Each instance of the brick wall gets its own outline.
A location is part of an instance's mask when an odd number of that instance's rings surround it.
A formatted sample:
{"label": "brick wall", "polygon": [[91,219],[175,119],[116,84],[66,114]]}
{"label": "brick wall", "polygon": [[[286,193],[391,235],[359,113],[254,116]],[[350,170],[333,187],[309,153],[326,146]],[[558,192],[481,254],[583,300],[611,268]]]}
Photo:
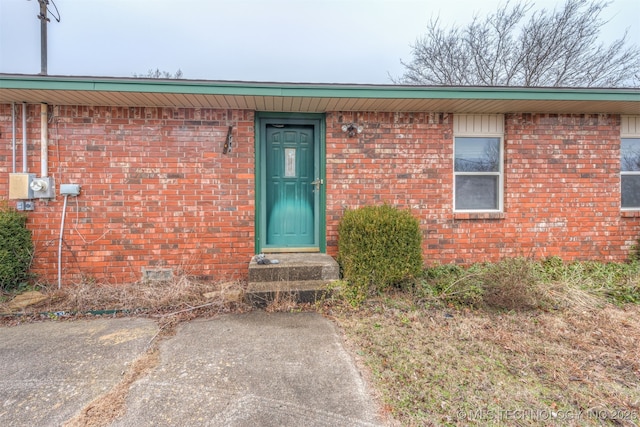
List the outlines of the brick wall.
{"label": "brick wall", "polygon": [[[424,235],[424,252],[427,263],[468,263],[519,255],[540,257],[558,255],[567,260],[580,259],[625,260],[640,231],[640,214],[620,212],[619,143],[620,116],[612,115],[509,114],[505,116],[504,212],[499,214],[453,214],[453,115],[444,113],[405,113],[331,112],[326,115],[327,248],[332,256],[337,252],[337,227],[345,209],[386,202],[409,209],[420,219]],[[63,248],[63,279],[65,283],[89,278],[116,284],[138,281],[145,269],[164,269],[214,279],[244,278],[254,247],[255,197],[254,112],[238,110],[49,106],[49,173],[60,183],[82,184],[81,197],[69,198]],[[57,250],[63,199],[59,195],[54,201],[37,201],[35,211],[28,214],[28,226],[33,230],[36,249],[33,271],[49,282],[57,278]],[[0,105],[0,188],[7,189],[11,162],[11,113],[9,105]],[[40,105],[29,105],[28,118],[29,171],[39,174]],[[349,139],[340,127],[353,121],[365,127],[360,135]],[[221,154],[229,125],[233,125],[234,149],[229,155]],[[18,168],[21,172],[21,113],[17,113]],[[9,190],[3,190],[0,198],[6,198]]]}
{"label": "brick wall", "polygon": [[[63,281],[67,282],[89,278],[116,284],[140,280],[143,270],[171,269],[176,274],[185,273],[221,279],[243,277],[254,248],[254,166],[253,111],[197,109],[84,107],[57,106],[49,108],[49,172],[57,183],[77,183],[82,185],[81,196],[68,201],[63,251]],[[58,195],[55,201],[38,201],[34,211],[29,213],[28,220],[36,244],[33,271],[46,281],[57,277],[57,251],[63,199]],[[3,104],[0,108],[0,185],[6,189],[11,165],[11,108]],[[30,105],[28,112],[29,171],[39,175],[40,105]],[[233,125],[234,146],[231,154],[221,154],[229,125]],[[18,172],[22,171],[21,146],[22,136],[20,111],[18,117]],[[9,191],[3,191],[0,197],[6,198]]]}
{"label": "brick wall", "polygon": [[[640,235],[640,222],[637,214],[620,212],[620,117],[608,115],[509,114],[505,116],[504,212],[500,214],[453,214],[453,115],[416,113],[367,113],[335,112],[327,115],[327,201],[328,253],[337,254],[337,226],[345,209],[386,202],[409,209],[420,219],[424,234],[424,251],[427,263],[494,261],[507,256],[526,256],[543,257],[557,255],[566,260],[585,259],[620,261],[627,259],[630,247]],[[347,138],[340,126],[351,121],[361,124],[365,130],[355,138]]]}

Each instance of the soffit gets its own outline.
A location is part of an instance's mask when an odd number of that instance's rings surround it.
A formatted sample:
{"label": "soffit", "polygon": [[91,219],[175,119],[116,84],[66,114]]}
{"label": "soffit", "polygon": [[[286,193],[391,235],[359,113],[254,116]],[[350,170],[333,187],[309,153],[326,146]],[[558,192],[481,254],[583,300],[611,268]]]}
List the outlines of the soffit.
{"label": "soffit", "polygon": [[482,113],[487,114],[518,112],[569,114],[604,113],[635,115],[640,114],[640,89],[583,89],[527,88],[429,87],[416,86],[315,84],[199,81],[78,77],[54,77],[14,75],[0,75],[0,103],[23,102],[56,105],[78,105],[140,107],[181,107],[243,109],[270,112],[322,113],[329,111],[439,112],[458,113]]}

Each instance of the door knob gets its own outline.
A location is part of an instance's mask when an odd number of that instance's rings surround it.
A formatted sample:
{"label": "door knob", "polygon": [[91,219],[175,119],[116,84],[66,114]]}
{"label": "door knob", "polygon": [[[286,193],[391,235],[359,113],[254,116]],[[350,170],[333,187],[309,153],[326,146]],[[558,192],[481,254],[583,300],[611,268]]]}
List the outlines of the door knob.
{"label": "door knob", "polygon": [[314,190],[312,191],[319,191],[320,189],[320,185],[324,184],[323,183],[323,180],[318,178],[311,182],[311,185],[315,186]]}

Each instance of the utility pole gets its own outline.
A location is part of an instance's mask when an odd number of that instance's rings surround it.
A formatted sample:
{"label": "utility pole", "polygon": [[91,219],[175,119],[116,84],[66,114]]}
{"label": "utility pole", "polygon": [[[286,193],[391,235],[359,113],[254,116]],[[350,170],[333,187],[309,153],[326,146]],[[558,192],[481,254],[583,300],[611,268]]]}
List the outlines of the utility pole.
{"label": "utility pole", "polygon": [[47,75],[47,23],[50,21],[47,17],[47,10],[48,0],[38,0],[40,7],[40,13],[38,17],[41,21],[41,75]]}

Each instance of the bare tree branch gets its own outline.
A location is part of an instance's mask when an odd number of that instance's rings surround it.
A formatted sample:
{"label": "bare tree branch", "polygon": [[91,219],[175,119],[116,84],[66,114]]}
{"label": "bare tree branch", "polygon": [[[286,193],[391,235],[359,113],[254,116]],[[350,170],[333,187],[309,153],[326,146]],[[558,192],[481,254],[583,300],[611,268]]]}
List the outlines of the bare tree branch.
{"label": "bare tree branch", "polygon": [[532,11],[533,4],[528,2],[512,5],[508,2],[496,12],[484,18],[474,17],[471,23],[463,27],[442,28],[438,19],[432,19],[427,26],[426,33],[412,44],[412,58],[410,62],[401,61],[405,69],[404,75],[391,80],[397,83],[439,85],[522,86],[579,87],[640,87],[640,47],[627,44],[627,32],[619,39],[608,45],[601,43],[599,37],[601,30],[606,23],[600,16],[610,2],[598,0],[568,0],[558,9]]}
{"label": "bare tree branch", "polygon": [[167,71],[162,70],[162,71],[157,68],[155,69],[150,69],[144,74],[140,74],[134,73],[133,76],[135,78],[153,78],[160,79],[158,78],[171,79],[181,79],[183,76],[183,72],[179,68],[175,73],[171,73]]}

